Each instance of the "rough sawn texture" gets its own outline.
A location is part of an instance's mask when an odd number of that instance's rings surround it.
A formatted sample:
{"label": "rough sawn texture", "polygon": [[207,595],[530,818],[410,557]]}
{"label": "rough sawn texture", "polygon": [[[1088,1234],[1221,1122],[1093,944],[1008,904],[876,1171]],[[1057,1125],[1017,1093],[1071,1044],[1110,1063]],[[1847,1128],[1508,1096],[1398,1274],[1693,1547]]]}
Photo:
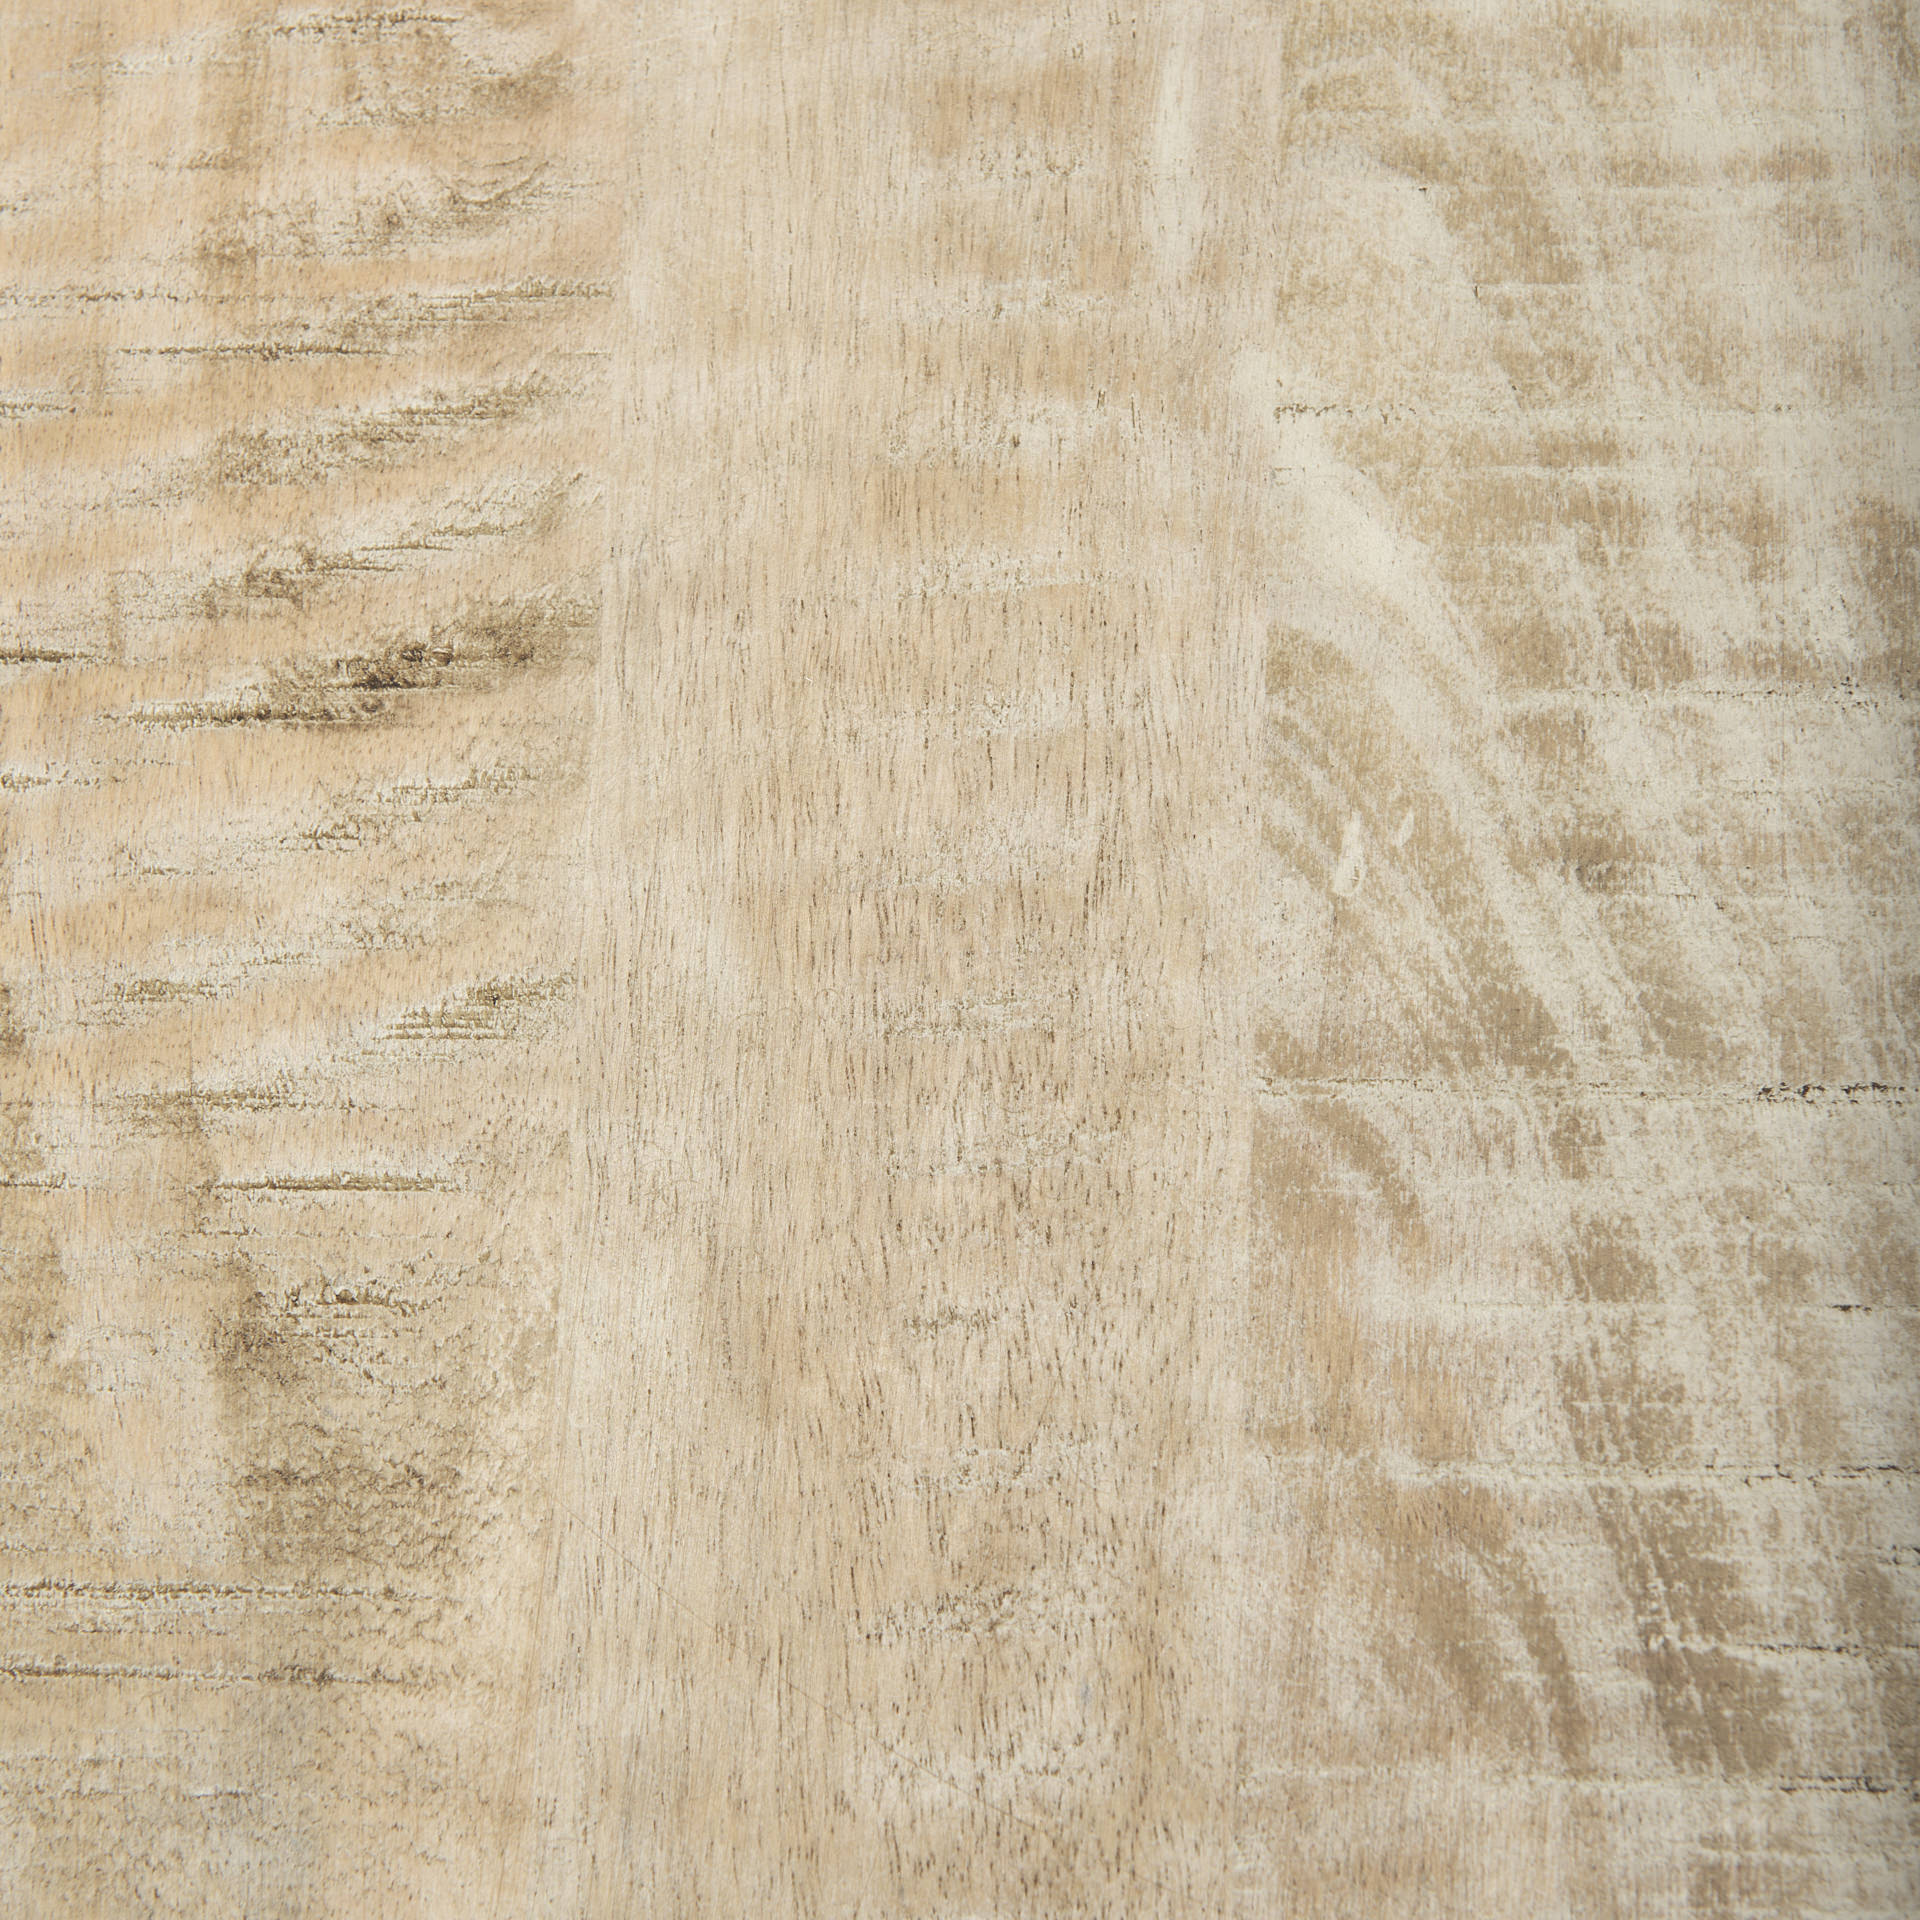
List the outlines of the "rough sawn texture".
{"label": "rough sawn texture", "polygon": [[42,1917],[1158,1916],[1380,1920],[1909,1915],[1920,1907],[1920,1433],[1916,1433],[1920,499],[1920,14],[1897,0],[1287,0],[1258,4],[247,4],[245,0],[6,0],[0,47],[0,1916]]}

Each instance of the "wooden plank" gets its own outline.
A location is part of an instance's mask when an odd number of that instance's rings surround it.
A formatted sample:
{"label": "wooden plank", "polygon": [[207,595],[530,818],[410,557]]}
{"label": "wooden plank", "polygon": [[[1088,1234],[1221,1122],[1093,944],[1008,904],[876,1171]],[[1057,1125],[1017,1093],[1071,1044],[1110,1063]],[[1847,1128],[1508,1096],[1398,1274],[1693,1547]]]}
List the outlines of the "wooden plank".
{"label": "wooden plank", "polygon": [[1914,30],[1899,7],[1300,0],[1155,8],[526,4],[316,8],[149,0],[0,17],[0,860],[0,1915],[1894,1915],[1920,1902],[1920,1510],[1914,1498],[1916,948]]}

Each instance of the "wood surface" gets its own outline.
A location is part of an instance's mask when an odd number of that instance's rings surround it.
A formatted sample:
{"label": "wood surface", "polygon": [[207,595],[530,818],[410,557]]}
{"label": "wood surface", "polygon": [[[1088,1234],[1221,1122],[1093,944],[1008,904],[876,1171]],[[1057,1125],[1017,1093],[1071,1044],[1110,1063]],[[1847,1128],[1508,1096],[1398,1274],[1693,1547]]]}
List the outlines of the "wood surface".
{"label": "wood surface", "polygon": [[1868,1917],[1920,1912],[1920,1432],[1916,1432],[1920,498],[1920,10],[1896,0],[1258,0],[264,4],[232,0],[0,0],[0,1915],[13,1916],[753,1916]]}

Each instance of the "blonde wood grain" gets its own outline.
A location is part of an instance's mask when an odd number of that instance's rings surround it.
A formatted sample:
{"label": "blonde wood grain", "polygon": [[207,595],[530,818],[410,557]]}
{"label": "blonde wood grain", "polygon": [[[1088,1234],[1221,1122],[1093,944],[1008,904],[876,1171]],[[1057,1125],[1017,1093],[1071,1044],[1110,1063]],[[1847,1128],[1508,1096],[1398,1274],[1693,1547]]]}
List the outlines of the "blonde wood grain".
{"label": "blonde wood grain", "polygon": [[0,1915],[1895,1916],[1920,1903],[1920,1509],[1914,1498],[1916,948],[1914,130],[1920,26],[1899,3],[1179,0],[1160,8],[474,0],[405,7],[17,2],[0,9],[0,857]]}

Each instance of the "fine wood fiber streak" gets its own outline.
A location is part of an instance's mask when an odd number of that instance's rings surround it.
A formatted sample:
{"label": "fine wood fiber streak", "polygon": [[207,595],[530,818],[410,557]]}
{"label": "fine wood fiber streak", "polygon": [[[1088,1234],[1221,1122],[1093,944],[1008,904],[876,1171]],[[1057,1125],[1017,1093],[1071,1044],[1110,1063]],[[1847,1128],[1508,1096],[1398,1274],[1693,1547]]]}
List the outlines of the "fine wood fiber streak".
{"label": "fine wood fiber streak", "polygon": [[1920,1140],[1920,655],[1920,12],[1898,0],[1170,0],[1160,7],[891,0],[278,6],[252,0],[0,0],[0,1916],[680,1917],[1775,1920],[1920,1911]]}

